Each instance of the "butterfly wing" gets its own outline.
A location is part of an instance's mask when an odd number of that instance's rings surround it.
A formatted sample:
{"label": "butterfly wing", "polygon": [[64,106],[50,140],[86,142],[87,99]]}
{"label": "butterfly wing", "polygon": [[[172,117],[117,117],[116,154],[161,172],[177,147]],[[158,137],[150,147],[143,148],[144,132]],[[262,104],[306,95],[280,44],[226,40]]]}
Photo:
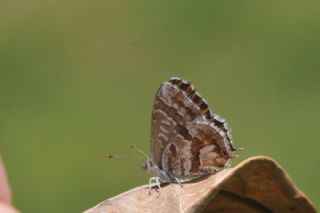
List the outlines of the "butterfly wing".
{"label": "butterfly wing", "polygon": [[[178,78],[172,78],[168,81],[163,83],[156,94],[154,105],[152,112],[151,143],[151,159],[161,170],[165,164],[163,162],[164,158],[162,157],[165,150],[171,150],[172,154],[169,160],[178,163],[174,158],[179,157],[173,150],[178,150],[171,145],[167,146],[175,140],[178,140],[179,135],[187,135],[191,123],[195,124],[197,122],[210,122],[214,124],[227,135],[228,142],[231,148],[233,148],[231,141],[231,135],[228,139],[229,131],[224,121],[212,113],[207,103],[194,88],[190,82],[182,80]],[[173,163],[170,168],[172,167]]]}

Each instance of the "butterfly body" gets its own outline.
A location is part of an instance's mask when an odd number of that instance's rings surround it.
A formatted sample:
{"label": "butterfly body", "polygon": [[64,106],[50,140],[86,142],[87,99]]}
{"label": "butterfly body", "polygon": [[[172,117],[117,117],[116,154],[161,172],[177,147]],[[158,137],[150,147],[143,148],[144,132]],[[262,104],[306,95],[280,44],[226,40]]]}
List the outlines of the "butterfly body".
{"label": "butterfly body", "polygon": [[179,183],[189,181],[205,175],[214,173],[220,169],[228,166],[233,153],[236,149],[233,145],[230,131],[224,119],[214,114],[209,108],[207,103],[194,88],[192,84],[179,78],[172,78],[168,81],[163,83],[156,94],[152,114],[151,143],[151,157],[144,163],[144,169],[154,174],[159,182],[164,183],[176,182]]}

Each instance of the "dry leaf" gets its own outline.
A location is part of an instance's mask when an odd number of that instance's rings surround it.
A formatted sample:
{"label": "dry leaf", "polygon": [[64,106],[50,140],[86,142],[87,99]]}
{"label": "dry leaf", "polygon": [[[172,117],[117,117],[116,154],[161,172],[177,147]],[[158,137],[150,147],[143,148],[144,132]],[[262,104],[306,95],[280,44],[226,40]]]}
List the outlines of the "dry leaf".
{"label": "dry leaf", "polygon": [[154,190],[149,195],[148,185],[141,186],[104,201],[92,208],[84,213],[110,212],[114,213],[167,212],[199,213],[218,212],[244,212],[248,213],[255,212],[279,212],[284,213],[288,212],[293,213],[315,213],[316,211],[311,202],[304,193],[297,188],[284,170],[273,160],[267,157],[263,157],[259,156],[250,158],[244,161],[234,168],[226,169],[216,174],[187,183],[183,184],[183,187],[177,184],[169,184],[161,188],[160,194]]}

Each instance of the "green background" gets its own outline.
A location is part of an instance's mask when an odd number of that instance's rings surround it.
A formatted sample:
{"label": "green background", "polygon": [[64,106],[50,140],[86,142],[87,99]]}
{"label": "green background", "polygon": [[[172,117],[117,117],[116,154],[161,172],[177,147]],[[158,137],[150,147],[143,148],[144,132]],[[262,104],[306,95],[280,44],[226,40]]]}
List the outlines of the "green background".
{"label": "green background", "polygon": [[208,101],[214,111],[226,119],[232,129],[236,146],[246,148],[233,165],[251,156],[262,155],[271,156],[284,167],[300,189],[304,191],[319,209],[320,159],[319,155],[320,141],[319,125],[320,91],[320,5],[319,1],[182,1],[118,0],[96,1],[71,0],[63,1],[52,0],[40,1],[5,0],[0,2],[0,152],[6,164],[16,207],[25,212],[80,212],[109,197],[139,185],[148,183],[148,174],[140,169],[141,163],[139,159],[105,159],[107,153],[137,155],[128,147],[132,143],[149,154],[150,118],[154,95],[160,84],[172,76],[179,76],[192,81],[200,92]]}

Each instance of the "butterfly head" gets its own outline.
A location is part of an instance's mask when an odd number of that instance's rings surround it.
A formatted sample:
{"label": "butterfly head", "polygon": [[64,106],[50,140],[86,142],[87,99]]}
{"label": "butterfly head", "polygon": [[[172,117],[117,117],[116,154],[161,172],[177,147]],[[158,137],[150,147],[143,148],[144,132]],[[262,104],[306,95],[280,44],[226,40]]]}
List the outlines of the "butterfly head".
{"label": "butterfly head", "polygon": [[150,169],[153,165],[153,164],[148,158],[144,163],[142,167],[142,169],[144,169],[146,171],[150,170]]}
{"label": "butterfly head", "polygon": [[160,170],[158,166],[155,166],[157,165],[153,163],[152,160],[148,159],[146,159],[142,167],[142,169],[144,169],[146,171],[153,173],[158,173],[159,169]]}
{"label": "butterfly head", "polygon": [[149,172],[155,176],[156,177],[158,177],[160,182],[163,183],[167,183],[175,181],[173,180],[175,179],[171,178],[169,174],[163,170],[158,167],[152,160],[148,159],[147,159],[143,165],[142,167],[145,171]]}
{"label": "butterfly head", "polygon": [[146,154],[141,150],[132,145],[130,147],[143,155],[146,160],[145,161],[142,167],[145,171],[149,171],[156,174],[159,173],[160,170],[158,166],[151,160],[147,154]]}

